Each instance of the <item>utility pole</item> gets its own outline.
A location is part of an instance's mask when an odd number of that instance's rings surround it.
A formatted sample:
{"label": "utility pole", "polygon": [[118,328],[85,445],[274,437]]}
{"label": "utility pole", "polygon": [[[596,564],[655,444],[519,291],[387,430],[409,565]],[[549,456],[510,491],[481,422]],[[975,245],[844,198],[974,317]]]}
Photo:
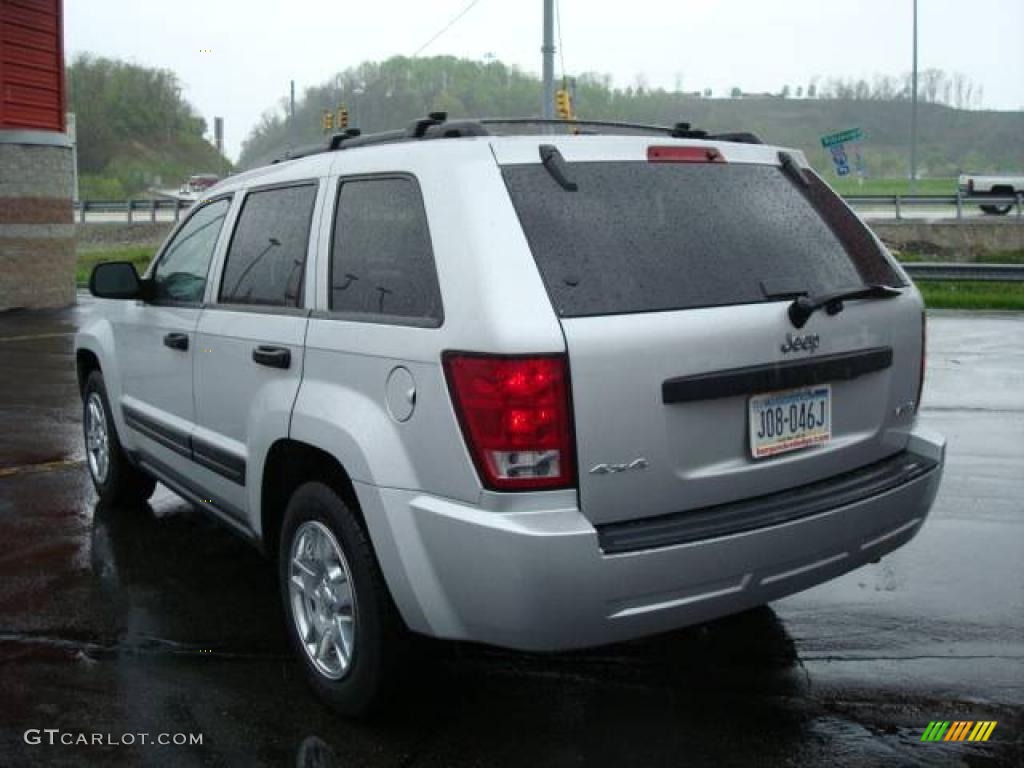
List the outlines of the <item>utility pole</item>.
{"label": "utility pole", "polygon": [[911,121],[910,173],[910,190],[912,194],[915,190],[917,175],[917,122],[918,100],[918,0],[913,0],[913,51],[911,95],[912,104]]}
{"label": "utility pole", "polygon": [[553,11],[554,5],[554,0],[543,0],[543,44],[542,48],[543,60],[543,94],[542,115],[543,119],[554,119],[554,55],[555,51],[554,42],[554,15]]}
{"label": "utility pole", "polygon": [[295,132],[295,85],[294,80],[290,80],[290,105],[289,114],[288,137],[288,150],[289,152],[296,147]]}

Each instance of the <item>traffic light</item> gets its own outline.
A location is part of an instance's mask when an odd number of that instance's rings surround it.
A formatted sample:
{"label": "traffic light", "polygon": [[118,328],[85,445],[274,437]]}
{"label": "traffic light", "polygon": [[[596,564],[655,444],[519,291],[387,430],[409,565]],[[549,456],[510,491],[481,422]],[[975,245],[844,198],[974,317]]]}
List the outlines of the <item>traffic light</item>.
{"label": "traffic light", "polygon": [[555,104],[556,110],[560,118],[564,120],[569,120],[573,119],[572,109],[569,91],[563,88],[555,91]]}
{"label": "traffic light", "polygon": [[347,108],[343,105],[339,105],[337,112],[335,124],[337,129],[344,130],[349,127],[349,116]]}
{"label": "traffic light", "polygon": [[326,133],[332,131],[334,124],[334,113],[330,110],[324,110],[322,114],[322,122],[321,120],[322,130]]}

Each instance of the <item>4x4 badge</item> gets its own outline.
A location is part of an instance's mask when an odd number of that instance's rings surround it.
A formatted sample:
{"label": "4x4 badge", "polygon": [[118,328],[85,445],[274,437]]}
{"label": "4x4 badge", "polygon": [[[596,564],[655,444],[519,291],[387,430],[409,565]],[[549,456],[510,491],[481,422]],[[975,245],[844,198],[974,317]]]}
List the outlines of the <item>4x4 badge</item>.
{"label": "4x4 badge", "polygon": [[780,348],[782,353],[787,354],[791,352],[802,350],[814,353],[820,344],[820,338],[818,334],[811,334],[795,337],[788,333],[786,333],[785,342]]}
{"label": "4x4 badge", "polygon": [[617,473],[630,470],[645,469],[649,466],[649,462],[645,458],[641,457],[628,463],[612,464],[600,464],[595,466],[589,470],[589,474],[601,475]]}

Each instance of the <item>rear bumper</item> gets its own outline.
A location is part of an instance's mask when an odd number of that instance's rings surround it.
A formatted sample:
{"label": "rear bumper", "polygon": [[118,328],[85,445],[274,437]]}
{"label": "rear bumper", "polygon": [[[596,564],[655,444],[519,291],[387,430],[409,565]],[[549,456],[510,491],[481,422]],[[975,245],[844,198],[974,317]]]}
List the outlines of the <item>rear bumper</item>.
{"label": "rear bumper", "polygon": [[575,507],[504,513],[411,492],[362,486],[357,488],[381,565],[397,604],[410,629],[426,634],[529,650],[554,650],[599,645],[698,623],[760,605],[826,581],[880,557],[906,543],[917,533],[935,498],[943,471],[945,442],[941,437],[914,431],[907,449],[934,466],[878,494],[796,519],[724,536],[617,554],[602,553],[598,532]]}

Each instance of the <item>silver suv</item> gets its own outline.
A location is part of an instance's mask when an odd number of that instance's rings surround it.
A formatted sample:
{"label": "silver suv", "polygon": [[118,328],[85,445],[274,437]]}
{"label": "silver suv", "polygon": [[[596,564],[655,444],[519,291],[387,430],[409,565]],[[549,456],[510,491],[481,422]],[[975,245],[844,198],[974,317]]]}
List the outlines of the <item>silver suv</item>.
{"label": "silver suv", "polygon": [[315,690],[345,713],[360,713],[383,702],[412,633],[539,651],[592,646],[673,629],[753,607],[825,581],[889,553],[916,535],[934,499],[943,469],[945,441],[914,426],[924,376],[924,316],[921,296],[883,246],[796,152],[765,145],[749,134],[713,136],[684,126],[611,135],[601,126],[558,127],[450,120],[435,114],[401,131],[365,136],[339,134],[325,147],[220,182],[171,235],[141,279],[125,262],[97,266],[89,286],[103,300],[76,342],[89,470],[104,503],[147,500],[157,479],[276,558],[290,635]]}

